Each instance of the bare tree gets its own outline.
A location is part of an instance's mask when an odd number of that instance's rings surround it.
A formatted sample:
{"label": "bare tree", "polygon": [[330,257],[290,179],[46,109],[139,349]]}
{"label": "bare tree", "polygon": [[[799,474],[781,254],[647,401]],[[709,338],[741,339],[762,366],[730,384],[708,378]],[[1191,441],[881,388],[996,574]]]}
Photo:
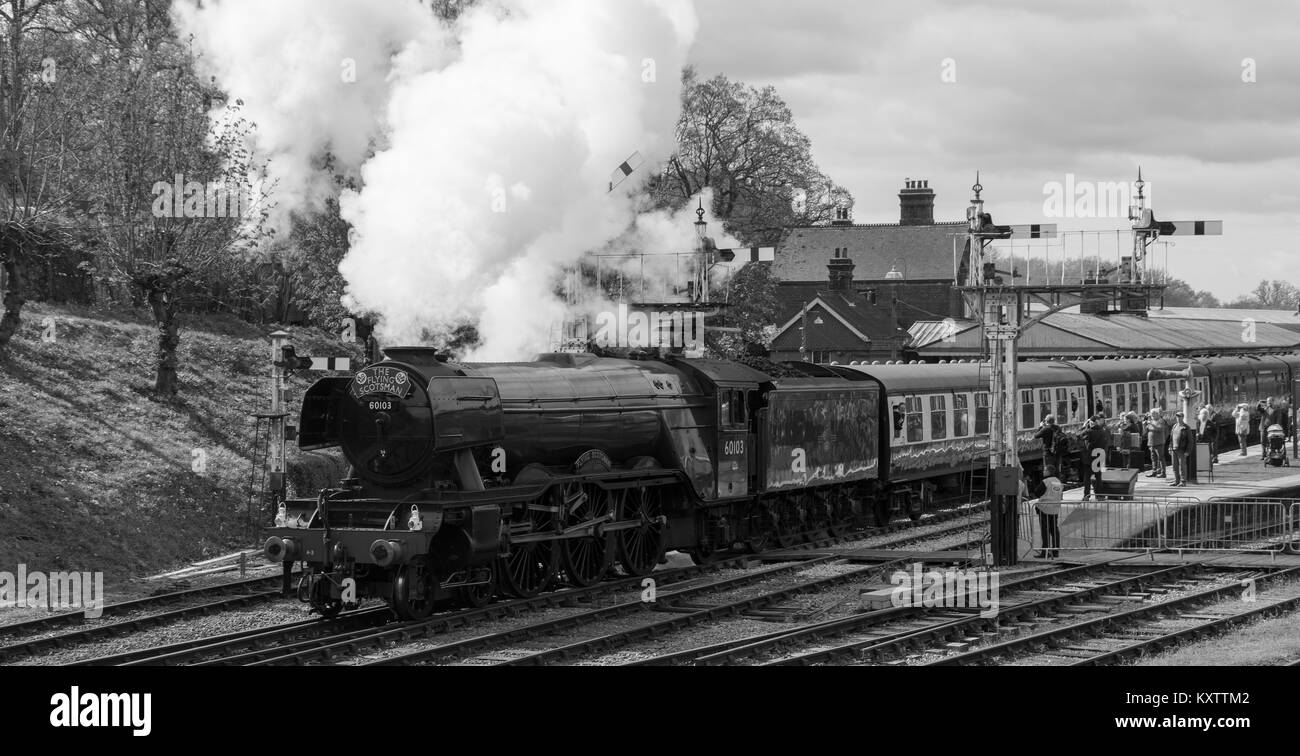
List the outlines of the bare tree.
{"label": "bare tree", "polygon": [[1223,306],[1231,308],[1262,309],[1290,309],[1300,306],[1300,290],[1290,283],[1279,280],[1261,280],[1249,294],[1227,303]]}
{"label": "bare tree", "polygon": [[168,398],[177,392],[177,351],[180,341],[180,319],[185,287],[224,267],[254,246],[265,235],[267,208],[245,140],[252,125],[240,116],[237,102],[225,108],[225,118],[213,123],[207,113],[221,102],[221,92],[203,85],[195,76],[191,48],[176,39],[164,0],[86,0],[86,30],[92,55],[100,61],[102,97],[92,104],[99,140],[96,151],[96,217],[102,231],[102,273],[117,283],[127,285],[148,305],[158,329],[155,393]]}
{"label": "bare tree", "polygon": [[86,149],[84,121],[77,112],[85,94],[76,78],[68,75],[75,67],[70,28],[63,12],[66,3],[53,0],[6,0],[0,4],[2,63],[0,67],[0,266],[5,274],[4,304],[0,322],[0,352],[5,349],[20,325],[21,311],[27,299],[28,268],[43,255],[56,254],[71,242],[80,186],[81,158]]}

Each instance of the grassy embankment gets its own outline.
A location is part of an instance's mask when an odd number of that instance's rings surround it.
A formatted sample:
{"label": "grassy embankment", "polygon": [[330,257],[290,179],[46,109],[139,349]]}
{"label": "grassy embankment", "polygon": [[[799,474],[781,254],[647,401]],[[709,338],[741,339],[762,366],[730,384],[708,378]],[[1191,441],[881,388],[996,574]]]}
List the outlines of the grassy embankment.
{"label": "grassy embankment", "polygon": [[[174,401],[158,401],[151,393],[156,332],[146,313],[96,311],[36,304],[25,308],[23,323],[0,367],[0,570],[12,572],[20,562],[30,569],[103,571],[110,579],[141,575],[253,545],[245,519],[253,451],[253,413],[268,409],[269,335],[276,327],[250,324],[225,316],[186,316],[180,351],[180,393]],[[299,355],[357,355],[357,351],[322,330],[292,328]],[[320,454],[301,454],[290,444],[290,473],[312,469],[314,479],[303,488],[336,475],[336,462]],[[312,373],[290,380],[291,417]],[[42,340],[45,319],[53,317],[55,342]]]}

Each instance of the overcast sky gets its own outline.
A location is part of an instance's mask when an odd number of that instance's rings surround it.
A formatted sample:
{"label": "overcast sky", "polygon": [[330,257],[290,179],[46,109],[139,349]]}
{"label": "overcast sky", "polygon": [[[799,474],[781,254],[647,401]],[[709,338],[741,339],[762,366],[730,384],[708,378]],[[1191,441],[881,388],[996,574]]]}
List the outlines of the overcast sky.
{"label": "overcast sky", "polygon": [[[1293,2],[1048,2],[1044,0],[867,2],[855,0],[697,0],[700,27],[692,58],[704,77],[720,73],[752,85],[774,85],[790,106],[824,171],[854,194],[856,222],[898,222],[898,192],[905,178],[926,179],[936,192],[936,220],[962,220],[976,169],[980,169],[986,207],[997,223],[1057,223],[1062,230],[1127,228],[1127,218],[1049,218],[1044,215],[1045,186],[1073,174],[1079,182],[1131,181],[1140,163],[1159,220],[1223,220],[1223,237],[1177,237],[1169,252],[1170,273],[1227,301],[1247,292],[1263,277],[1300,284],[1300,5]],[[1255,83],[1243,82],[1245,58],[1253,59]],[[945,58],[956,81],[944,82]]]}

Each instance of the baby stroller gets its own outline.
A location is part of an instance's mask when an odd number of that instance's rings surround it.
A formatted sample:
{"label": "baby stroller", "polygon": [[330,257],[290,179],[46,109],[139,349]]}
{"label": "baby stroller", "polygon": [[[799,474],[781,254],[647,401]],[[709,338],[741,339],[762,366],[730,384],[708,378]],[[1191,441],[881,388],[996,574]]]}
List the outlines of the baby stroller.
{"label": "baby stroller", "polygon": [[1266,450],[1264,458],[1264,464],[1276,467],[1281,466],[1290,466],[1285,446],[1285,433],[1282,427],[1276,423],[1267,427]]}

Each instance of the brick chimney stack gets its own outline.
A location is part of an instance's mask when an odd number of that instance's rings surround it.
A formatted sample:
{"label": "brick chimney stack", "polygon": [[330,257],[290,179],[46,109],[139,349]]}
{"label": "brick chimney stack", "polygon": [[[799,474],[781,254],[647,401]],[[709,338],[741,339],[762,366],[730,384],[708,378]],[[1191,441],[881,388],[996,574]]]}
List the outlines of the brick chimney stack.
{"label": "brick chimney stack", "polygon": [[928,187],[928,180],[913,180],[909,178],[905,180],[905,187],[899,192],[900,206],[900,225],[934,225],[934,191]]}
{"label": "brick chimney stack", "polygon": [[844,248],[842,252],[837,249],[837,256],[831,259],[828,264],[829,280],[829,291],[849,292],[852,288],[853,272],[856,266],[847,256],[848,249]]}

